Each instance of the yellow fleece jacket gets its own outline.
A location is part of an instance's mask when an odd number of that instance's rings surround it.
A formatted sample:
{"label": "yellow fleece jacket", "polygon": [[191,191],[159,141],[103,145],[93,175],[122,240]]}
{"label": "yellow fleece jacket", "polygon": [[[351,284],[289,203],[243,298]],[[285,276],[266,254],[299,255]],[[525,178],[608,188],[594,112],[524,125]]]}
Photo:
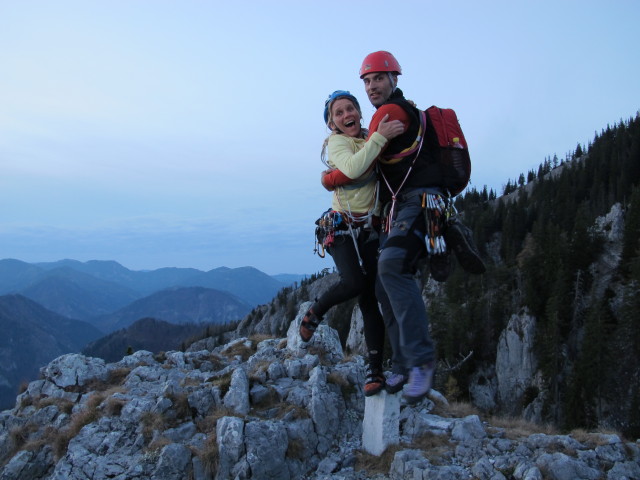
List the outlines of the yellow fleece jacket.
{"label": "yellow fleece jacket", "polygon": [[375,131],[367,140],[339,134],[334,134],[329,137],[327,148],[328,158],[327,162],[332,168],[336,168],[355,181],[351,184],[336,188],[333,195],[332,206],[334,210],[356,214],[365,214],[375,208],[374,214],[379,214],[376,202],[376,190],[377,180],[374,169],[370,169],[373,162],[378,156],[387,142],[386,138]]}

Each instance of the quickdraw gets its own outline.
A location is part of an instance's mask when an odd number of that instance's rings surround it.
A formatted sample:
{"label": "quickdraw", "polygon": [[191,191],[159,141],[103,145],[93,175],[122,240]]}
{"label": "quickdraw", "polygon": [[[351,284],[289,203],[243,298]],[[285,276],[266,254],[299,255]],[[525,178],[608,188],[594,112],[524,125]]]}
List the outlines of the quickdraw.
{"label": "quickdraw", "polygon": [[426,233],[425,238],[427,253],[431,255],[443,254],[447,252],[447,246],[444,239],[444,231],[449,220],[455,213],[455,208],[450,198],[444,198],[441,194],[422,193],[422,207],[424,210],[426,225]]}

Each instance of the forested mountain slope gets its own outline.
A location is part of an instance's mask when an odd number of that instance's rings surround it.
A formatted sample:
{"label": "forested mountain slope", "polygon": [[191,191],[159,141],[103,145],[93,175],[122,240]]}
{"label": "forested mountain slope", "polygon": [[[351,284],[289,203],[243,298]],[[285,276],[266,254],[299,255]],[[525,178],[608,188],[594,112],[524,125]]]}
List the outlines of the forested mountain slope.
{"label": "forested mountain slope", "polygon": [[533,351],[537,365],[536,376],[524,389],[517,406],[521,412],[536,400],[541,405],[539,416],[566,427],[608,425],[628,432],[632,436],[640,436],[640,282],[640,116],[603,129],[586,148],[579,144],[574,154],[564,162],[545,160],[536,173],[529,172],[526,186],[520,176],[520,187],[508,183],[505,189],[509,196],[496,199],[493,192],[472,190],[457,200],[456,205],[471,228],[488,264],[488,272],[481,277],[468,275],[458,268],[444,286],[433,290],[429,296],[429,308],[440,357],[453,361],[457,356],[473,351],[473,358],[454,374],[459,390],[466,392],[480,371],[495,367],[498,341],[513,315],[525,312],[534,319]]}

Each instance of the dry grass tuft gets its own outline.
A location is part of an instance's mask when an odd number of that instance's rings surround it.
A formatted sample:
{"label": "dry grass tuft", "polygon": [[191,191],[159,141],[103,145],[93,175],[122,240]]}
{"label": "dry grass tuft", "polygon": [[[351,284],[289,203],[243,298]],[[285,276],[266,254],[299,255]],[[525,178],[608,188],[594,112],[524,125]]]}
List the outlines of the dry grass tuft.
{"label": "dry grass tuft", "polygon": [[23,409],[34,404],[34,403],[39,397],[34,398],[29,395],[20,398],[20,402],[17,406],[21,409]]}
{"label": "dry grass tuft", "polygon": [[303,460],[305,453],[304,445],[301,440],[297,439],[293,439],[289,438],[288,445],[286,453],[286,457],[292,459]]}
{"label": "dry grass tuft", "polygon": [[203,449],[196,452],[197,456],[199,457],[206,472],[214,477],[217,472],[219,457],[217,438],[215,430],[212,433],[208,434],[206,441],[205,441]]}
{"label": "dry grass tuft", "polygon": [[440,435],[430,432],[428,432],[416,438],[411,443],[410,448],[418,449],[422,451],[430,462],[436,465],[443,465],[448,463],[449,457],[448,453],[454,449],[448,435]]}
{"label": "dry grass tuft", "polygon": [[214,378],[210,379],[213,385],[220,389],[220,397],[224,397],[228,391],[230,387],[231,382],[232,372],[228,372],[221,376]]}
{"label": "dry grass tuft", "polygon": [[208,415],[204,418],[196,421],[196,426],[199,432],[204,433],[208,435],[215,435],[217,422],[221,418],[227,416],[236,416],[232,411],[226,408],[220,408],[213,411]]}
{"label": "dry grass tuft", "polygon": [[209,358],[210,363],[211,362],[214,371],[218,371],[224,368],[225,364],[224,360],[219,356],[215,354],[211,354]]}
{"label": "dry grass tuft", "polygon": [[38,428],[36,425],[27,423],[19,427],[16,427],[10,430],[9,433],[10,444],[12,448],[12,451],[16,452],[22,449],[29,439],[29,438]]}
{"label": "dry grass tuft", "polygon": [[144,412],[141,417],[140,423],[142,424],[142,434],[145,440],[148,441],[153,437],[153,431],[164,431],[166,428],[166,421],[162,414],[155,412]]}
{"label": "dry grass tuft", "polygon": [[280,398],[276,390],[268,385],[268,393],[262,397],[259,401],[253,403],[253,407],[257,409],[268,409],[276,406],[280,402]]}
{"label": "dry grass tuft", "polygon": [[388,474],[391,464],[396,453],[405,447],[398,445],[391,445],[379,456],[373,455],[363,451],[357,452],[356,458],[355,471],[365,471],[369,477],[379,474]]}
{"label": "dry grass tuft", "polygon": [[327,377],[327,382],[335,384],[339,386],[341,390],[342,395],[344,399],[348,399],[351,394],[355,393],[356,389],[355,385],[351,384],[348,380],[336,372],[331,372]]}
{"label": "dry grass tuft", "polygon": [[293,420],[298,420],[303,419],[310,418],[308,411],[304,408],[290,403],[282,403],[280,411],[279,418],[282,418],[286,417]]}
{"label": "dry grass tuft", "polygon": [[542,425],[527,421],[519,417],[503,416],[492,416],[488,421],[491,426],[503,429],[506,437],[511,440],[516,440],[525,438],[535,433],[543,433],[547,435],[557,435],[559,432],[552,425],[548,424]]}
{"label": "dry grass tuft", "polygon": [[147,451],[154,452],[159,452],[163,448],[168,445],[172,443],[171,440],[166,437],[162,436],[159,436],[150,443],[147,448]]}
{"label": "dry grass tuft", "polygon": [[237,342],[227,349],[221,353],[228,358],[233,358],[237,356],[240,356],[243,362],[248,360],[249,357],[255,353],[255,349],[253,344],[250,346],[246,345],[245,342]]}
{"label": "dry grass tuft", "polygon": [[112,386],[116,385],[121,386],[126,380],[132,369],[124,367],[116,369],[110,371],[108,376],[107,383]]}
{"label": "dry grass tuft", "polygon": [[271,363],[267,360],[262,360],[257,362],[253,365],[251,370],[248,374],[249,380],[254,383],[262,383],[264,376],[268,369]]}
{"label": "dry grass tuft", "polygon": [[175,412],[178,419],[188,419],[193,418],[193,414],[190,404],[189,406],[188,395],[185,393],[171,393],[167,394],[167,398],[172,402],[173,408]]}
{"label": "dry grass tuft", "polygon": [[605,445],[609,444],[609,439],[605,437],[608,435],[616,435],[621,439],[624,437],[617,432],[605,430],[593,432],[588,432],[582,429],[575,429],[570,432],[570,436],[579,442],[589,447],[587,448],[593,449],[596,447]]}
{"label": "dry grass tuft", "polygon": [[96,411],[105,399],[107,395],[103,392],[97,392],[90,395],[86,401],[85,406],[85,410]]}
{"label": "dry grass tuft", "polygon": [[88,400],[85,409],[73,415],[69,424],[66,428],[59,430],[52,440],[52,446],[54,457],[58,459],[62,458],[66,453],[70,440],[76,436],[84,426],[94,422],[100,418],[98,407],[104,398],[100,395],[92,395]]}
{"label": "dry grass tuft", "polygon": [[122,399],[118,398],[109,397],[105,403],[104,412],[106,415],[111,417],[116,416],[120,416],[123,408],[126,403],[126,401]]}
{"label": "dry grass tuft", "polygon": [[58,433],[57,429],[51,426],[46,426],[43,430],[39,437],[28,441],[22,448],[22,450],[35,451],[39,450],[43,445],[53,445],[53,440]]}
{"label": "dry grass tuft", "polygon": [[107,378],[103,380],[96,378],[92,379],[82,386],[76,386],[68,387],[64,390],[71,391],[76,391],[80,393],[91,391],[101,392],[109,390],[122,385],[131,371],[130,368],[123,367],[109,371]]}
{"label": "dry grass tuft", "polygon": [[201,379],[194,377],[188,376],[183,379],[179,384],[183,387],[189,387],[198,386],[202,383]]}
{"label": "dry grass tuft", "polygon": [[[85,403],[84,408],[76,413],[72,413],[74,403],[64,399],[51,397],[42,397],[37,399],[36,406],[40,409],[54,404],[59,411],[71,415],[66,428],[57,429],[50,426],[44,428],[36,438],[31,438],[33,433],[40,431],[39,426],[32,424],[25,424],[22,428],[11,430],[10,435],[11,444],[15,452],[21,449],[34,450],[39,448],[43,445],[50,445],[55,459],[60,459],[65,455],[70,441],[77,435],[83,427],[98,420],[102,415],[100,407],[106,396],[103,391],[89,396]],[[119,412],[123,406],[116,404],[122,402],[113,398],[109,400],[115,402],[110,406],[108,402],[104,410],[112,413]]]}
{"label": "dry grass tuft", "polygon": [[71,414],[74,404],[74,403],[69,400],[57,397],[40,397],[36,399],[35,398],[33,404],[37,409],[41,409],[52,405],[56,406],[59,412],[67,414]]}
{"label": "dry grass tuft", "polygon": [[410,448],[413,449],[421,450],[426,458],[435,465],[444,465],[450,462],[448,453],[453,449],[448,437],[449,436],[426,433],[424,435],[417,437],[409,444],[390,445],[380,456],[376,456],[363,451],[358,452],[356,456],[356,471],[364,471],[370,476],[381,474],[387,475],[395,455],[398,451]]}
{"label": "dry grass tuft", "polygon": [[317,345],[312,345],[307,347],[307,352],[310,354],[315,355],[319,358],[319,363],[324,366],[330,366],[331,364],[328,358],[327,351],[321,347]]}
{"label": "dry grass tuft", "polygon": [[471,404],[466,402],[458,402],[454,401],[447,404],[443,404],[437,401],[433,410],[433,413],[444,417],[463,418],[470,415],[480,415],[479,410]]}
{"label": "dry grass tuft", "polygon": [[166,353],[165,351],[161,351],[153,355],[154,360],[162,364],[166,362]]}
{"label": "dry grass tuft", "polygon": [[257,333],[250,336],[249,339],[256,346],[263,341],[276,338],[275,336],[271,335]]}

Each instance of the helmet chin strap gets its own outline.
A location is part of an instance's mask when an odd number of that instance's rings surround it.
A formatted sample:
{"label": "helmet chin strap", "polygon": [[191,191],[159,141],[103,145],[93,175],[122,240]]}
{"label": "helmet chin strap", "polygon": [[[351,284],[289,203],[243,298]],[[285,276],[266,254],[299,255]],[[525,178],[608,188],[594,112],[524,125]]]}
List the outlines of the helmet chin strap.
{"label": "helmet chin strap", "polygon": [[387,72],[392,88],[392,94],[397,88],[397,84],[394,80],[394,77],[392,73],[391,72]]}

